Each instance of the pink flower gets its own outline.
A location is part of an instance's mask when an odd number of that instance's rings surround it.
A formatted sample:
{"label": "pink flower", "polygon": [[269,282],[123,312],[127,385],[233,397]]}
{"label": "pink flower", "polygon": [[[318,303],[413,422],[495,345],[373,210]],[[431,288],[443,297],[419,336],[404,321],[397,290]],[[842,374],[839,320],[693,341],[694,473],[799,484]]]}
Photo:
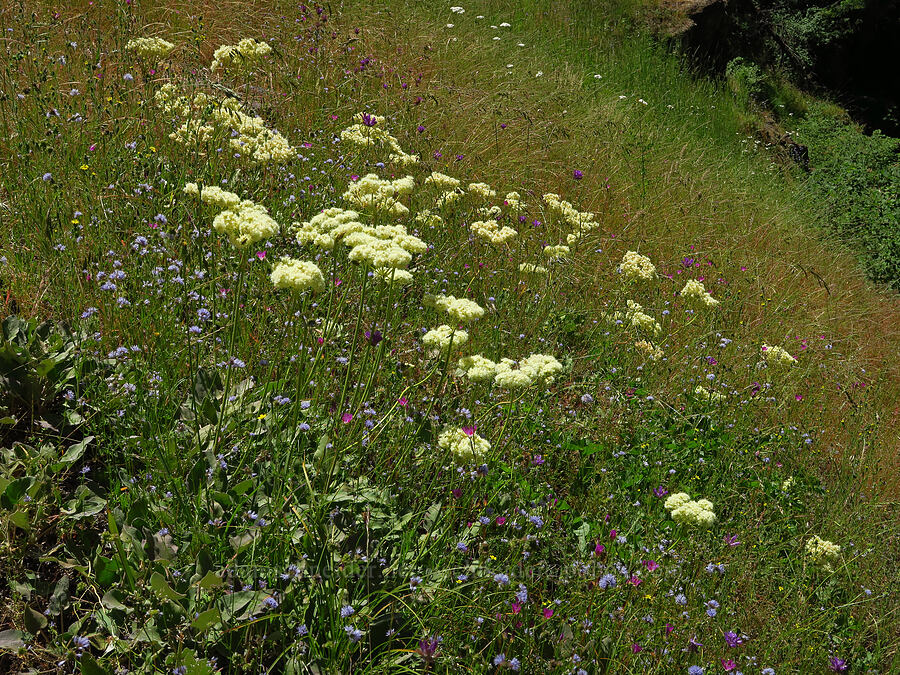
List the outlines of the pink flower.
{"label": "pink flower", "polygon": [[794,396],[797,401],[801,401],[803,400],[803,396],[801,394],[798,394]]}
{"label": "pink flower", "polygon": [[729,672],[735,669],[737,665],[736,662],[730,659],[720,659],[724,670],[727,672]]}
{"label": "pink flower", "polygon": [[502,516],[496,518],[496,524],[501,526],[505,524],[506,520],[506,518]]}
{"label": "pink flower", "polygon": [[344,413],[341,417],[342,422],[345,424],[349,423],[353,418],[353,416],[351,413],[347,412],[348,413]]}
{"label": "pink flower", "polygon": [[642,583],[642,580],[638,577],[633,575],[628,581],[628,583],[629,583],[636,587]]}
{"label": "pink flower", "polygon": [[656,561],[650,560],[648,561],[643,561],[643,563],[648,570],[652,572],[658,569],[659,565]]}
{"label": "pink flower", "polygon": [[408,404],[408,399],[405,397],[400,397],[397,401],[401,407],[406,407]]}
{"label": "pink flower", "polygon": [[554,615],[554,611],[550,608],[545,608],[542,610],[542,614],[545,619],[549,619],[550,618]]}
{"label": "pink flower", "polygon": [[605,548],[602,543],[598,542],[595,546],[594,553],[594,555],[598,556],[604,553],[605,552]]}
{"label": "pink flower", "polygon": [[520,613],[522,608],[522,604],[521,603],[517,601],[513,601],[511,605],[511,607],[513,614],[518,614]]}
{"label": "pink flower", "polygon": [[259,260],[264,260],[266,257],[266,252],[264,251],[259,251],[255,254]]}
{"label": "pink flower", "polygon": [[477,428],[477,424],[472,426],[463,426],[462,429],[463,433],[470,437],[474,435]]}
{"label": "pink flower", "polygon": [[670,624],[666,623],[668,624],[665,624],[665,635],[667,635],[671,634],[674,630],[674,626]]}
{"label": "pink flower", "polygon": [[613,529],[612,528],[609,535],[610,539],[616,539],[617,535],[617,530]]}
{"label": "pink flower", "polygon": [[638,643],[633,643],[632,646],[632,650],[635,654],[639,653],[644,650],[643,649]]}

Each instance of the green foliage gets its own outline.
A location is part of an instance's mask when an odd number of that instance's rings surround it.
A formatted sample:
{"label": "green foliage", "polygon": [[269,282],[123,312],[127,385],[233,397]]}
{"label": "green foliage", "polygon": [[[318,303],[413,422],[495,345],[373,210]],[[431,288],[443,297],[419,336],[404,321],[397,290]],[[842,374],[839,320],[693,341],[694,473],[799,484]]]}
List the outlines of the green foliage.
{"label": "green foliage", "polygon": [[79,424],[81,416],[61,405],[63,391],[68,388],[77,389],[79,377],[84,373],[85,361],[79,347],[79,337],[63,326],[47,322],[39,323],[35,320],[26,320],[11,314],[2,321],[2,341],[0,349],[0,424],[10,427],[21,424],[26,429],[39,422],[52,425]]}
{"label": "green foliage", "polygon": [[741,57],[737,57],[728,63],[725,73],[729,87],[742,105],[749,106],[751,101],[759,101],[764,97],[766,79],[761,69],[755,64]]}
{"label": "green foliage", "polygon": [[864,264],[871,278],[900,290],[900,140],[882,135],[877,131],[870,135],[862,134],[858,127],[835,118],[817,109],[797,124],[796,140],[809,146],[811,164],[814,168],[809,180],[809,187],[826,208],[827,218],[825,222],[832,231],[861,249]]}

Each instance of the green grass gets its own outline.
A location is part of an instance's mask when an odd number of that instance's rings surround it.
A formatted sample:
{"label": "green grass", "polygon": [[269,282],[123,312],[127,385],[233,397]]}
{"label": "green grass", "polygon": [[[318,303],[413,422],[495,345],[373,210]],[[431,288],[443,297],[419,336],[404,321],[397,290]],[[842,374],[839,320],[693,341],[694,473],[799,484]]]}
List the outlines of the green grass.
{"label": "green grass", "polygon": [[[895,308],[856,272],[854,257],[810,228],[815,198],[740,134],[744,112],[728,93],[686,77],[676,59],[629,31],[624,10],[591,13],[586,6],[480,3],[446,16],[430,3],[386,2],[304,14],[294,5],[195,6],[172,2],[157,7],[79,5],[56,16],[40,3],[0,13],[8,58],[2,70],[0,181],[3,298],[6,306],[0,361],[2,575],[8,582],[0,615],[0,669],[9,672],[153,673],[544,672],[671,673],[690,668],[824,672],[833,658],[846,660],[850,672],[888,671],[897,664],[895,456],[897,376]],[[350,208],[342,193],[370,171],[383,178],[414,177],[404,216],[358,206],[366,227],[401,225],[429,246],[411,259],[412,284],[387,286],[340,240],[333,248],[297,243],[296,227],[331,206]],[[279,234],[238,248],[214,224],[221,209],[183,191],[188,182],[224,188],[267,208]],[[286,162],[251,162],[217,112],[228,90],[294,147]],[[560,370],[519,390],[472,380],[456,372],[459,357],[522,360],[535,353],[555,356]],[[440,293],[473,300],[486,311],[442,354],[422,345],[425,331],[456,322],[428,297]],[[399,167],[383,148],[355,146],[340,136],[362,110],[387,117],[377,124],[420,162]],[[209,73],[212,51],[244,37],[265,38],[274,50],[252,73]],[[316,263],[326,283],[317,291],[275,289],[269,275],[282,255]],[[665,498],[681,491],[712,501],[717,521],[708,530],[673,520]],[[543,246],[565,243],[575,224],[542,196],[552,191],[597,222],[558,262],[541,253]],[[432,170],[497,189],[489,199],[472,190],[441,206]],[[123,48],[131,38],[160,35],[178,46],[159,66]],[[440,435],[460,428],[489,442],[479,457],[453,457]],[[186,97],[201,92],[218,99],[180,111],[159,105],[157,94],[171,83]],[[650,256],[658,274],[641,282],[617,270],[627,250]],[[519,234],[498,246],[473,235],[469,225],[493,217]],[[816,534],[842,547],[829,566],[817,563],[806,547]],[[700,279],[719,304],[713,308],[679,295],[688,279]],[[183,143],[169,136],[186,120],[211,125],[199,142]],[[798,359],[788,367],[766,366],[762,345],[782,346]],[[653,319],[641,329],[631,300]],[[547,267],[544,276],[524,273],[522,263]]]}

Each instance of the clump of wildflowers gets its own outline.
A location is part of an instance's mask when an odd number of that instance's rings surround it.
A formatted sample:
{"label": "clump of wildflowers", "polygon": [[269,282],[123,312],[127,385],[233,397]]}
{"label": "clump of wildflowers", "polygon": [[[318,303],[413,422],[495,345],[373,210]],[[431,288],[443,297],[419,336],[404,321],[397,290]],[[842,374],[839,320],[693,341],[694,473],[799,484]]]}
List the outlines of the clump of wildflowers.
{"label": "clump of wildflowers", "polygon": [[447,429],[441,433],[438,439],[439,448],[450,451],[456,462],[460,464],[471,463],[481,464],[491,447],[490,443],[475,432],[474,428],[464,428]]}
{"label": "clump of wildflowers", "polygon": [[258,42],[251,38],[246,38],[239,41],[238,45],[223,45],[215,50],[210,68],[211,72],[215,72],[224,68],[245,69],[251,67],[254,62],[271,53],[272,49],[267,42]]}
{"label": "clump of wildflowers", "polygon": [[221,209],[232,209],[239,205],[242,200],[237,194],[224,190],[217,186],[205,186],[201,189],[196,183],[190,182],[185,185],[183,190],[185,194],[199,197],[203,203],[208,204]]}
{"label": "clump of wildflowers", "polygon": [[390,215],[399,216],[408,213],[409,209],[398,200],[398,196],[410,194],[416,185],[411,175],[392,181],[379,178],[376,174],[367,174],[366,176],[351,184],[341,197],[358,208],[369,209],[385,212]]}
{"label": "clump of wildflowers", "polygon": [[718,392],[711,392],[701,385],[698,385],[693,392],[695,396],[702,399],[713,403],[717,403],[726,400],[727,396]]}
{"label": "clump of wildflowers", "polygon": [[432,185],[439,188],[446,189],[450,189],[458,187],[461,185],[461,181],[445,174],[438,172],[433,172],[423,181],[427,185]]}
{"label": "clump of wildflowers", "polygon": [[299,292],[310,290],[321,293],[325,288],[325,279],[320,269],[315,263],[287,258],[276,264],[270,276],[271,281],[276,288],[288,289]]}
{"label": "clump of wildflowers", "polygon": [[619,271],[628,279],[647,281],[656,277],[656,269],[649,258],[633,251],[628,251],[624,255],[619,267]]}
{"label": "clump of wildflowers", "polygon": [[814,535],[806,544],[806,552],[813,564],[821,566],[824,570],[829,572],[833,570],[832,563],[836,562],[840,557],[841,547],[833,542],[821,539],[818,535]]}
{"label": "clump of wildflowers", "polygon": [[714,298],[705,288],[702,282],[692,279],[687,281],[680,294],[684,298],[697,300],[709,307],[716,307],[720,302]]}
{"label": "clump of wildflowers", "polygon": [[508,226],[500,226],[496,220],[474,221],[470,226],[471,232],[477,237],[488,241],[497,245],[505,243],[517,236],[518,232],[515,229]]}
{"label": "clump of wildflowers", "polygon": [[716,522],[716,517],[713,511],[713,503],[705,499],[693,501],[687,493],[674,493],[667,498],[664,504],[665,509],[669,511],[674,521],[681,524],[687,524],[705,528],[712,526]]}
{"label": "clump of wildflowers", "polygon": [[244,247],[262,240],[271,238],[279,232],[278,223],[268,215],[268,210],[263,206],[248,200],[243,200],[238,206],[221,212],[214,218],[213,227],[216,231],[228,236],[232,244],[237,247]]}
{"label": "clump of wildflowers", "polygon": [[174,44],[158,37],[152,37],[150,38],[135,38],[130,40],[126,45],[126,50],[135,51],[141,58],[158,60],[166,57],[174,50],[175,46]]}
{"label": "clump of wildflowers", "polygon": [[788,367],[796,363],[797,359],[792,356],[784,349],[778,346],[771,346],[763,344],[761,348],[761,353],[764,361],[770,366],[783,367]]}
{"label": "clump of wildflowers", "polygon": [[430,330],[422,337],[422,343],[426,348],[431,350],[440,354],[445,354],[450,349],[451,345],[460,346],[469,340],[467,331],[455,330],[447,325],[442,325],[437,328]]}
{"label": "clump of wildflowers", "polygon": [[548,269],[540,265],[535,264],[531,263],[521,263],[519,266],[519,271],[528,274],[540,275],[544,275],[548,273]]}
{"label": "clump of wildflowers", "polygon": [[492,382],[496,376],[498,364],[491,360],[481,355],[474,355],[461,358],[458,363],[456,375],[460,377],[465,376],[475,382]]}
{"label": "clump of wildflowers", "polygon": [[485,183],[476,182],[468,184],[468,190],[469,192],[485,199],[491,199],[495,198],[497,194],[495,190]]}
{"label": "clump of wildflowers", "polygon": [[635,348],[647,355],[652,360],[657,360],[663,357],[664,353],[662,349],[645,340],[639,340],[634,343]]}
{"label": "clump of wildflowers", "polygon": [[461,323],[470,323],[483,317],[484,313],[484,309],[474,301],[463,298],[457,298],[451,295],[445,295],[441,294],[436,296],[432,295],[426,295],[425,300],[425,304],[444,311],[454,319]]}

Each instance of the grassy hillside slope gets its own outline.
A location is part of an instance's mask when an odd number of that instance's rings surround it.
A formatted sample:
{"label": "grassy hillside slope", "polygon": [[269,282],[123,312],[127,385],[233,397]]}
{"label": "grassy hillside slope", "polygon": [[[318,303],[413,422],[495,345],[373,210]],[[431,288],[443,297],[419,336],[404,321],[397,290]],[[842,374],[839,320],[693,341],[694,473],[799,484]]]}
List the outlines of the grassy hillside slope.
{"label": "grassy hillside slope", "polygon": [[[0,238],[5,315],[0,370],[3,462],[0,477],[4,589],[0,623],[0,670],[100,673],[527,672],[888,672],[897,665],[897,463],[898,301],[866,283],[851,254],[809,226],[823,207],[741,132],[743,112],[729,95],[686,76],[676,61],[590,3],[473,3],[458,10],[402,0],[305,6],[286,3],[184,3],[76,3],[62,11],[37,2],[2,9],[5,57],[0,102]],[[170,40],[173,46],[131,43],[147,36]]]}

